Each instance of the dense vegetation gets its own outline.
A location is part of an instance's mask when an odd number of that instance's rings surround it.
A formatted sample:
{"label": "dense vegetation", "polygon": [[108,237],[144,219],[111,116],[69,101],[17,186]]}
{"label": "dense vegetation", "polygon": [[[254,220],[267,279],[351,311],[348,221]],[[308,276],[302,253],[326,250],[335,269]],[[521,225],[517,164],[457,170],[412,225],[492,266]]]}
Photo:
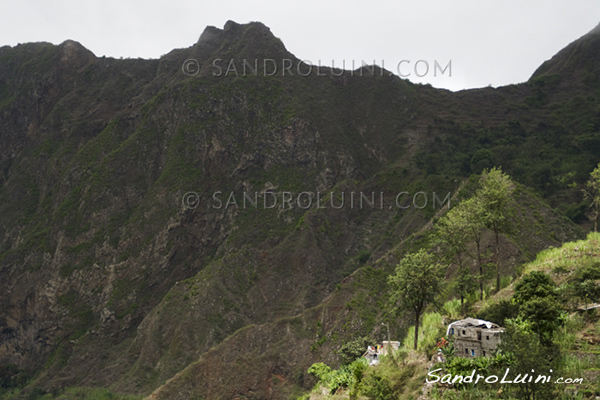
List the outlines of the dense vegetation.
{"label": "dense vegetation", "polygon": [[[412,351],[412,336],[408,336],[402,349],[383,359],[378,366],[366,367],[366,361],[360,358],[335,371],[323,364],[316,364],[308,370],[320,379],[313,392],[320,393],[323,386],[332,396],[321,397],[335,399],[345,393],[354,398],[378,399],[413,398],[419,394],[428,379],[437,383],[427,389],[433,399],[495,399],[502,392],[501,398],[535,399],[581,399],[594,398],[599,395],[598,376],[600,365],[600,353],[596,347],[600,339],[600,317],[595,310],[576,311],[577,307],[590,301],[587,293],[592,293],[596,302],[600,297],[600,234],[591,233],[586,240],[568,243],[561,247],[540,253],[535,261],[524,266],[525,274],[499,293],[479,301],[476,296],[471,296],[467,307],[461,306],[458,299],[446,302],[440,311],[425,314],[422,328],[425,333],[419,342],[420,352]],[[477,317],[500,323],[507,328],[497,354],[491,357],[463,358],[454,355],[452,341],[446,344],[441,338],[449,321],[467,316],[478,309]],[[474,371],[485,377],[493,375],[503,377],[508,367],[511,373],[506,380],[518,381],[519,377],[544,375],[553,377],[553,381],[534,384],[515,384],[484,383],[442,384],[457,375],[468,376]],[[432,364],[425,362],[437,351],[439,345],[447,360],[441,364]],[[586,287],[585,298],[577,294],[580,287]],[[564,384],[554,383],[562,376]],[[568,383],[574,378],[582,382]]]}
{"label": "dense vegetation", "polygon": [[[573,305],[594,301],[593,268],[572,275],[545,271],[559,285],[558,294],[508,300],[507,287],[543,249],[583,238],[598,219],[598,185],[588,178],[598,162],[600,75],[597,65],[600,43],[598,29],[575,42],[542,66],[525,84],[450,93],[381,73],[368,76],[325,69],[325,76],[212,76],[212,59],[287,59],[300,63],[264,25],[227,23],[223,29],[208,27],[194,46],[173,51],[157,60],[117,60],[96,56],[76,42],[0,46],[0,398],[100,397],[205,398],[288,399],[305,393],[318,379],[307,368],[320,361],[332,367],[312,369],[324,379],[372,397],[380,393],[418,393],[425,375],[421,354],[433,351],[447,318],[474,314],[494,292],[500,305],[488,311],[506,323],[515,321],[515,337],[546,353],[569,322],[554,326],[549,319]],[[245,193],[322,193],[325,200],[338,202],[349,193],[384,193],[385,207],[299,208],[211,208],[212,194],[218,191],[240,197]],[[403,352],[374,370],[354,361],[360,348],[389,336],[413,338]],[[434,267],[432,281],[420,286],[423,298],[413,304],[404,284],[424,277],[410,272],[409,266]],[[426,207],[398,208],[393,199],[399,192],[430,201]],[[183,62],[197,60],[199,72],[194,77],[181,71]],[[190,206],[183,195],[196,193],[200,201]]]}
{"label": "dense vegetation", "polygon": [[[471,197],[466,199],[439,219],[434,230],[432,244],[441,243],[442,251],[438,248],[437,256],[460,265],[453,281],[446,284],[459,290],[460,299],[450,299],[423,317],[423,334],[419,337],[419,317],[427,304],[434,309],[446,292],[440,291],[441,278],[435,274],[440,267],[432,254],[424,249],[405,255],[394,275],[390,276],[392,308],[404,294],[407,306],[414,311],[416,322],[406,338],[402,349],[384,357],[380,365],[369,367],[365,358],[348,359],[339,370],[333,370],[323,363],[315,364],[307,371],[317,377],[318,381],[312,393],[327,393],[323,398],[337,398],[346,394],[351,398],[383,399],[414,398],[424,387],[431,399],[479,399],[506,398],[529,399],[550,399],[593,398],[599,394],[598,373],[600,353],[592,346],[600,341],[600,319],[596,309],[586,310],[581,308],[600,300],[600,233],[590,233],[586,240],[568,243],[539,253],[535,261],[518,268],[522,276],[515,276],[512,284],[501,290],[497,284],[494,295],[490,294],[492,286],[483,291],[483,276],[479,275],[481,292],[476,292],[477,284],[464,285],[465,279],[472,281],[469,269],[462,269],[468,255],[466,243],[473,240],[473,226],[482,229],[486,224],[469,225],[462,210],[467,206],[477,211],[469,217],[482,218],[489,212],[511,216],[509,201],[500,210],[495,203],[484,205],[481,194],[489,189],[489,173],[510,182],[509,178],[496,169],[482,174],[479,187]],[[454,354],[453,341],[445,341],[445,326],[449,321],[474,315],[479,318],[492,321],[506,328],[499,349],[490,357],[464,358]],[[438,364],[425,362],[439,348],[445,356],[445,362]],[[467,377],[474,372],[483,377],[481,382],[453,380],[456,376]],[[516,383],[497,383],[493,376],[506,378]],[[453,237],[447,229],[464,236]],[[494,186],[512,190],[510,185]],[[557,378],[563,378],[562,384],[556,383]],[[479,253],[472,258],[481,260]],[[589,181],[596,179],[593,172]],[[482,380],[491,376],[489,383]],[[509,226],[507,217],[503,226]]]}

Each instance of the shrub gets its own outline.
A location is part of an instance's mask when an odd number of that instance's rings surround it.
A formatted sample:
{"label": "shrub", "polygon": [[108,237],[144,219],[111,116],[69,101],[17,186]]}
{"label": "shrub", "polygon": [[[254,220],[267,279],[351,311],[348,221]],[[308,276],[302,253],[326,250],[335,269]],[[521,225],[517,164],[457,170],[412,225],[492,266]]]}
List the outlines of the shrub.
{"label": "shrub", "polygon": [[375,345],[375,342],[370,338],[364,336],[357,339],[346,343],[342,346],[338,352],[342,357],[343,364],[348,364],[360,357],[364,354],[368,346]]}
{"label": "shrub", "polygon": [[365,396],[371,400],[389,400],[393,398],[393,392],[391,384],[387,378],[380,374],[377,370],[373,370],[373,372],[368,374],[364,378],[361,390],[361,394]]}
{"label": "shrub", "polygon": [[535,271],[526,275],[517,283],[513,297],[515,302],[520,305],[530,300],[535,297],[549,297],[557,298],[556,285],[552,279],[546,274],[540,271]]}
{"label": "shrub", "polygon": [[477,314],[477,318],[487,320],[498,324],[504,327],[506,319],[510,319],[515,318],[518,314],[518,306],[510,300],[502,300],[497,303],[492,304],[483,309]]}

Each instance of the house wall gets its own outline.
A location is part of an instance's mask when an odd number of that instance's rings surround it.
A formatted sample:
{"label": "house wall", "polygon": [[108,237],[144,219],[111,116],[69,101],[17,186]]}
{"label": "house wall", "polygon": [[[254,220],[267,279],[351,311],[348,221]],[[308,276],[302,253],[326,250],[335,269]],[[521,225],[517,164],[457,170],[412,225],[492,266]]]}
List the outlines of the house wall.
{"label": "house wall", "polygon": [[384,341],[382,342],[381,353],[384,354],[388,354],[388,348],[390,348],[393,350],[392,351],[400,349],[399,348],[400,343],[399,341],[395,341],[387,342],[389,341]]}
{"label": "house wall", "polygon": [[[480,328],[455,326],[451,328],[450,337],[454,339],[455,354],[458,356],[470,358],[472,357],[491,356],[501,341],[500,330],[488,330]],[[454,328],[454,334],[452,331]]]}

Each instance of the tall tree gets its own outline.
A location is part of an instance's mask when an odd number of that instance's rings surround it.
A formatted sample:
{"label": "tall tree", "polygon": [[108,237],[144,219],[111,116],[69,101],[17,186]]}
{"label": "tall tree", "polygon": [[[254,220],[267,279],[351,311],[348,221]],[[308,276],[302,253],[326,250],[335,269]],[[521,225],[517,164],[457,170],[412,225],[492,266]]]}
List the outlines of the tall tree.
{"label": "tall tree", "polygon": [[497,270],[496,283],[496,291],[500,291],[500,268],[499,245],[499,233],[507,233],[509,226],[508,224],[511,211],[509,204],[513,189],[513,185],[509,176],[503,173],[501,169],[495,167],[488,171],[484,171],[480,180],[481,187],[476,191],[476,198],[480,203],[484,213],[484,223],[486,227],[494,232],[495,241],[494,258]]}
{"label": "tall tree", "polygon": [[472,275],[469,270],[464,264],[464,260],[472,231],[470,216],[462,204],[448,211],[436,224],[436,242],[443,247],[448,258],[456,262],[458,266],[457,285],[462,306],[464,298],[473,288],[472,282],[473,280]]}
{"label": "tall tree", "polygon": [[600,162],[597,167],[590,173],[590,178],[587,182],[585,188],[583,189],[584,197],[590,201],[591,213],[590,218],[594,223],[594,232],[597,232],[597,222],[600,215]]}
{"label": "tall tree", "polygon": [[460,295],[461,305],[463,305],[465,296],[466,296],[473,292],[477,289],[477,284],[471,271],[466,267],[462,267],[458,272],[456,280],[456,287]]}
{"label": "tall tree", "polygon": [[458,264],[462,269],[464,256],[467,249],[469,229],[469,222],[464,213],[462,207],[458,206],[449,210],[436,224],[436,241],[443,246],[452,259],[453,257]]}
{"label": "tall tree", "polygon": [[388,278],[391,289],[391,294],[390,299],[392,303],[408,308],[413,312],[415,324],[414,349],[417,349],[419,326],[419,320],[427,304],[433,302],[440,290],[441,283],[443,276],[443,269],[432,254],[423,249],[417,252],[408,254],[404,256],[396,268],[395,273]]}
{"label": "tall tree", "polygon": [[462,202],[459,206],[468,222],[469,237],[476,243],[477,263],[479,271],[479,278],[480,300],[483,300],[483,289],[484,267],[482,259],[482,253],[481,242],[483,229],[485,225],[485,213],[481,201],[476,197],[472,197]]}

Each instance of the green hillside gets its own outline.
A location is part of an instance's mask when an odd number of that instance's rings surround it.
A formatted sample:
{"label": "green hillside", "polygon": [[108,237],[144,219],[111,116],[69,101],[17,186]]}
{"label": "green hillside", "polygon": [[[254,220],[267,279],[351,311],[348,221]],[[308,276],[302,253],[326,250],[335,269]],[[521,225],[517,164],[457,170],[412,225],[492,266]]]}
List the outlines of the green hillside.
{"label": "green hillside", "polygon": [[[305,394],[316,382],[307,369],[319,360],[337,369],[343,360],[339,349],[364,337],[380,341],[388,334],[404,338],[414,320],[407,306],[389,305],[389,277],[405,255],[425,248],[441,254],[448,243],[438,244],[435,233],[448,208],[460,207],[480,189],[480,176],[496,166],[511,177],[506,226],[487,221],[478,239],[464,243],[464,264],[446,258],[444,301],[460,297],[456,278],[470,272],[490,291],[498,282],[503,287],[543,250],[583,238],[592,226],[589,200],[581,191],[600,158],[600,78],[596,60],[600,50],[600,34],[597,29],[572,43],[537,70],[527,83],[453,93],[411,83],[372,66],[340,74],[325,67],[323,76],[276,75],[214,76],[212,65],[214,59],[287,59],[296,67],[301,63],[263,23],[238,24],[229,20],[222,29],[208,26],[196,44],[153,60],[100,58],[71,39],[61,44],[31,43],[0,47],[0,398],[133,398],[288,399]],[[562,284],[571,280],[567,265],[549,273]],[[301,198],[319,198],[326,207],[303,207]],[[181,67],[191,59],[198,63],[193,75]],[[467,294],[467,304],[477,312],[476,294]],[[270,194],[279,201],[273,208],[264,205]],[[257,204],[242,207],[246,195]]]}
{"label": "green hillside", "polygon": [[[600,293],[600,233],[589,233],[586,239],[567,243],[557,248],[551,248],[538,253],[534,261],[521,265],[522,276],[514,276],[512,283],[496,294],[487,296],[483,301],[474,301],[462,307],[457,299],[446,302],[439,311],[426,313],[423,318],[422,334],[419,339],[419,351],[412,351],[412,326],[401,349],[384,358],[379,365],[369,367],[357,361],[339,370],[312,372],[322,377],[311,393],[301,397],[308,399],[342,399],[346,398],[371,399],[414,399],[424,397],[434,399],[468,399],[527,398],[593,399],[600,394],[600,316],[597,309],[586,311],[577,309],[586,305],[586,299],[578,296],[578,287],[585,282],[594,288],[596,302]],[[426,380],[439,381],[447,374],[468,376],[474,370],[485,378],[510,368],[519,372],[519,354],[512,354],[505,346],[495,357],[467,359],[451,356],[452,342],[442,349],[448,360],[438,365],[429,361],[436,352],[446,331],[448,322],[474,315],[478,317],[500,322],[511,331],[516,324],[507,318],[517,318],[518,293],[522,294],[525,289],[519,289],[521,283],[535,273],[550,277],[556,298],[560,303],[561,315],[550,343],[539,352],[538,358],[533,358],[533,365],[541,370],[548,361],[555,380],[530,390],[536,393],[526,392],[519,383],[489,384],[482,382],[478,384],[449,385],[436,382],[427,385]],[[521,350],[535,353],[534,339],[529,345],[523,342]],[[557,383],[560,378],[562,382],[578,379],[582,382],[570,383]],[[540,292],[542,286],[538,283],[531,289]]]}

